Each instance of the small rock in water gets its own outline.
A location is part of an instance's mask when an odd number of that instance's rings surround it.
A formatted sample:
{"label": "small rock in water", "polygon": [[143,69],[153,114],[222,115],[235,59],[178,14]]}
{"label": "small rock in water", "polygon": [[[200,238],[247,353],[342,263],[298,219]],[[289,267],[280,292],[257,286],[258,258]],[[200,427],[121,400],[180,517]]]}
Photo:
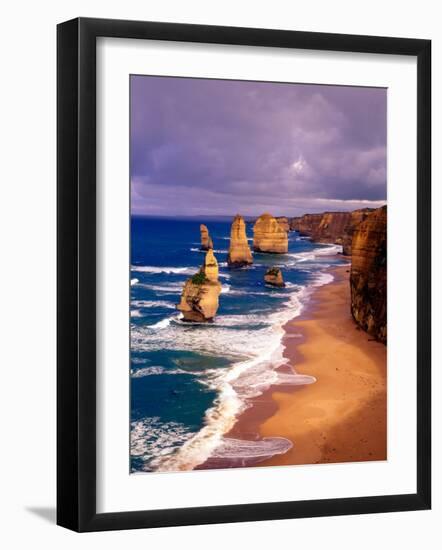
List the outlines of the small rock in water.
{"label": "small rock in water", "polygon": [[268,269],[265,275],[264,279],[266,284],[277,287],[285,287],[285,284],[283,278],[282,273],[280,269],[275,267],[270,267],[272,268]]}

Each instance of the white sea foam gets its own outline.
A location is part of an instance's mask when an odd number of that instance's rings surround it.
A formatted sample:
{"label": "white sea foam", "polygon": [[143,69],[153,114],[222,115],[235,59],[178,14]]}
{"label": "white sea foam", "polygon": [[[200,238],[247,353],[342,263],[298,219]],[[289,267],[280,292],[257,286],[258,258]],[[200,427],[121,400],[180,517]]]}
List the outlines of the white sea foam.
{"label": "white sea foam", "polygon": [[291,265],[296,265],[296,263],[309,262],[314,261],[316,258],[326,256],[333,256],[342,253],[342,245],[327,244],[322,246],[323,247],[308,251],[295,253],[289,253],[285,256],[295,259],[295,264],[288,264]]}
{"label": "white sea foam", "polygon": [[143,316],[139,309],[132,309],[130,312],[130,316],[134,318],[141,317]]}
{"label": "white sea foam", "polygon": [[343,249],[342,245],[330,244],[328,245],[324,245],[324,248],[315,249],[315,255],[320,255],[318,256],[327,255],[333,255],[342,254],[343,250]]}
{"label": "white sea foam", "polygon": [[[145,273],[150,274],[158,275],[165,274],[188,275],[194,275],[198,271],[198,267],[169,267],[147,266],[131,266],[132,271]],[[222,273],[218,273],[220,278],[230,278],[230,275],[227,273]]]}
{"label": "white sea foam", "polygon": [[152,330],[158,330],[167,328],[170,325],[172,318],[166,318],[152,325],[148,325],[150,326],[146,327]]}
{"label": "white sea foam", "polygon": [[142,286],[148,289],[153,290],[157,292],[169,294],[167,293],[181,293],[184,286],[180,283],[164,283],[160,285],[153,285],[143,284],[139,286]]}
{"label": "white sea foam", "polygon": [[132,271],[153,274],[192,274],[196,272],[197,267],[169,267],[147,266],[140,266],[132,265],[131,268]]}
{"label": "white sea foam", "polygon": [[131,305],[138,308],[158,308],[163,307],[161,308],[175,309],[175,305],[169,302],[161,300],[154,301],[142,300],[132,300]]}
{"label": "white sea foam", "polygon": [[316,382],[316,378],[312,376],[305,375],[301,375],[296,373],[283,373],[279,372],[277,375],[277,379],[276,384],[293,385],[306,385],[311,384]]}
{"label": "white sea foam", "polygon": [[319,272],[317,276],[312,285],[316,287],[325,285],[330,283],[334,280],[334,276],[330,273],[324,272]]}
{"label": "white sea foam", "polygon": [[157,375],[161,375],[165,374],[167,375],[184,374],[188,372],[181,369],[168,369],[164,367],[160,366],[148,366],[150,367],[145,367],[135,370],[131,370],[131,378],[140,378],[148,376]]}
{"label": "white sea foam", "polygon": [[157,417],[147,417],[131,423],[131,456],[142,458],[146,463],[152,459],[158,460],[173,453],[181,445],[194,435],[185,425],[177,422],[163,422]]}
{"label": "white sea foam", "polygon": [[[221,254],[226,253],[229,251],[226,249],[213,249],[213,253],[217,254]],[[195,247],[191,247],[190,250],[190,251],[194,252],[205,253],[205,251]]]}
{"label": "white sea foam", "polygon": [[130,282],[131,286],[132,286],[136,285],[139,281],[140,280],[136,278],[132,278]]}
{"label": "white sea foam", "polygon": [[252,459],[253,462],[257,462],[278,454],[283,454],[294,446],[288,439],[280,437],[266,437],[256,441],[242,440],[231,438],[224,438],[213,454],[212,458],[228,459],[238,461],[244,461],[243,464],[247,464]]}

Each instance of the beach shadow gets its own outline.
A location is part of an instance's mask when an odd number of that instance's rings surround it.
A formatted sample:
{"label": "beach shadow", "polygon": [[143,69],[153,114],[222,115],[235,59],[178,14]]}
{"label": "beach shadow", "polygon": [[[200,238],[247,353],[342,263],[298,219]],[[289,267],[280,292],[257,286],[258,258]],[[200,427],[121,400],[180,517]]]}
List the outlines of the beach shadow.
{"label": "beach shadow", "polygon": [[40,507],[36,506],[34,507],[26,507],[26,510],[30,513],[35,515],[52,524],[56,523],[56,507]]}

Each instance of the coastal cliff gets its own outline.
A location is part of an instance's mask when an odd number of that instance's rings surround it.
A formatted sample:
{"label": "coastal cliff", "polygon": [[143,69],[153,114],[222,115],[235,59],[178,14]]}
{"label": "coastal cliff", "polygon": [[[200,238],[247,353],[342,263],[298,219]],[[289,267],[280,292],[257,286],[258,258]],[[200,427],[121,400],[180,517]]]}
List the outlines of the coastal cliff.
{"label": "coastal cliff", "polygon": [[290,224],[288,218],[284,216],[278,216],[280,217],[276,217],[276,219],[279,224],[284,231],[289,232],[290,230]]}
{"label": "coastal cliff", "polygon": [[232,223],[231,230],[229,250],[227,260],[229,267],[240,267],[252,264],[253,260],[249,245],[248,244],[246,232],[246,226],[244,220],[241,215],[236,215]]}
{"label": "coastal cliff", "polygon": [[354,319],[360,327],[381,342],[386,343],[387,339],[387,314],[386,310],[387,286],[387,207],[385,206],[369,213],[366,217],[356,228],[353,233],[352,244],[352,261],[350,278],[351,298],[351,312]]}
{"label": "coastal cliff", "polygon": [[317,227],[314,228],[311,237],[314,242],[342,244],[344,235],[351,222],[351,212],[325,212],[322,216]]}
{"label": "coastal cliff", "polygon": [[352,243],[353,235],[355,230],[361,222],[365,220],[366,218],[373,210],[373,209],[368,208],[356,210],[351,212],[351,216],[349,222],[346,227],[344,231],[342,239],[343,253],[344,255],[351,256],[352,254]]}
{"label": "coastal cliff", "polygon": [[201,241],[201,245],[200,249],[204,251],[206,251],[210,249],[213,249],[213,243],[208,230],[207,226],[203,224],[200,225]]}
{"label": "coastal cliff", "polygon": [[256,252],[274,253],[283,254],[288,252],[288,240],[287,233],[273,216],[268,213],[263,213],[256,221],[253,228],[254,234],[253,247]]}
{"label": "coastal cliff", "polygon": [[292,218],[290,224],[291,230],[295,230],[299,232],[301,236],[311,236],[314,230],[318,227],[323,215],[321,212],[317,214],[304,214],[303,216]]}
{"label": "coastal cliff", "polygon": [[206,322],[212,320],[218,310],[219,304],[219,297],[221,290],[221,285],[218,280],[218,263],[211,248],[206,254],[204,264],[196,274],[187,280],[184,286],[180,302],[177,306],[177,309],[182,312],[184,321],[197,322]]}
{"label": "coastal cliff", "polygon": [[343,255],[351,255],[351,248],[353,233],[355,229],[368,215],[373,209],[366,208],[349,212],[327,212],[315,214],[307,214],[290,220],[290,228],[299,232],[301,236],[307,236],[311,238],[313,242],[343,245]]}

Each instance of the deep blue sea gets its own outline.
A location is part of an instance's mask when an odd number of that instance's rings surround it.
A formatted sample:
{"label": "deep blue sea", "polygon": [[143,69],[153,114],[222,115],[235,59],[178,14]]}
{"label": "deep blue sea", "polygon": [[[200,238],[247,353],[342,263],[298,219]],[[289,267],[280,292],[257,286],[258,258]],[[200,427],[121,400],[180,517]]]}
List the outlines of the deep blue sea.
{"label": "deep blue sea", "polygon": [[[259,459],[288,450],[292,443],[277,437],[255,442],[246,442],[222,437],[230,430],[239,414],[250,405],[250,400],[259,395],[273,383],[300,385],[315,381],[309,377],[297,375],[294,371],[278,370],[285,362],[282,343],[284,323],[299,314],[313,287],[331,282],[332,277],[327,271],[330,266],[349,262],[336,254],[342,250],[340,246],[315,244],[293,232],[289,233],[289,253],[284,255],[254,254],[253,266],[231,271],[226,264],[231,221],[208,219],[188,220],[132,217],[131,224],[131,472],[194,469],[209,457]],[[200,249],[200,223],[206,223],[214,243],[214,253],[218,261],[222,289],[219,309],[213,323],[203,324],[183,323],[176,308],[184,282],[203,264],[204,254]],[[281,267],[287,288],[278,289],[265,286],[263,280],[266,269],[273,265]],[[252,224],[247,224],[248,238],[252,241]]]}

